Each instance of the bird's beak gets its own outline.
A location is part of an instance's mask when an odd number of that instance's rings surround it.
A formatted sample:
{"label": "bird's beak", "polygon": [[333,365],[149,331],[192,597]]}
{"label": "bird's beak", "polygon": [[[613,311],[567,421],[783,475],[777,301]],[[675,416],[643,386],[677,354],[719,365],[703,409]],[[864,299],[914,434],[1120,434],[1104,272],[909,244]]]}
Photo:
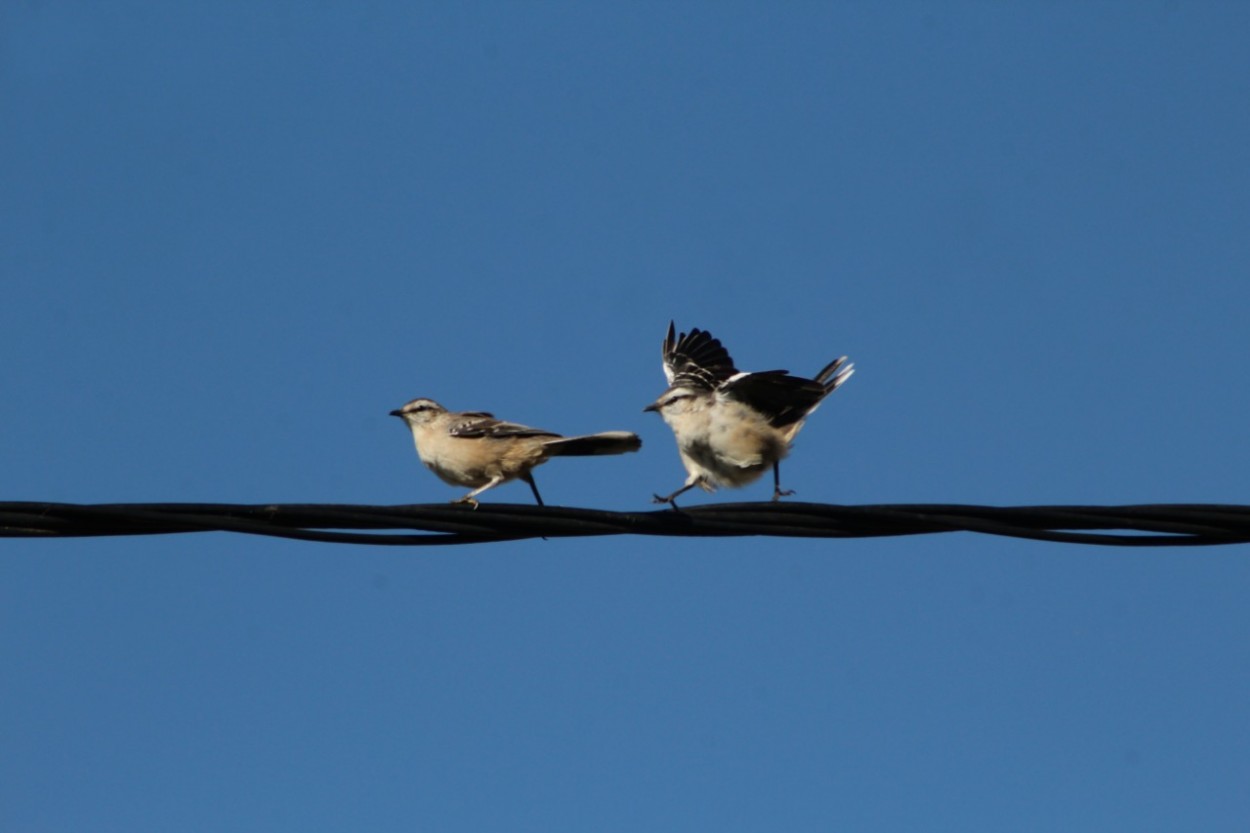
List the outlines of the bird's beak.
{"label": "bird's beak", "polygon": [[654,402],[643,409],[643,412],[659,412],[659,407],[658,402]]}
{"label": "bird's beak", "polygon": [[390,410],[389,415],[402,418],[403,414],[400,409]]}

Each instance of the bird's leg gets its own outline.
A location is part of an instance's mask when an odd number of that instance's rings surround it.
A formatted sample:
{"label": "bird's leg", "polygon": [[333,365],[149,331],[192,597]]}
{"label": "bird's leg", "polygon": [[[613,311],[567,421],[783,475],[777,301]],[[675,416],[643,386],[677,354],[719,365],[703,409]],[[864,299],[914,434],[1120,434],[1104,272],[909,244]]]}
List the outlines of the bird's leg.
{"label": "bird's leg", "polygon": [[543,506],[545,505],[540,495],[535,482],[531,473],[528,472],[518,477],[529,485],[539,506]]}
{"label": "bird's leg", "polygon": [[454,504],[468,504],[474,509],[478,508],[479,502],[475,499],[477,495],[502,483],[504,479],[501,475],[493,478],[484,485],[474,490],[462,497],[452,502]]}
{"label": "bird's leg", "polygon": [[[529,485],[539,506],[545,506],[536,486],[536,484],[531,473],[528,472],[518,477]],[[545,536],[540,536],[543,541],[550,540]]]}
{"label": "bird's leg", "polygon": [[773,466],[774,478],[774,492],[772,500],[777,501],[783,496],[789,496],[794,494],[794,490],[782,490],[780,486],[779,477],[779,462],[774,462]]}
{"label": "bird's leg", "polygon": [[661,496],[657,494],[653,494],[653,503],[668,504],[675,510],[678,508],[675,502],[675,498],[699,484],[699,479],[695,478],[690,480],[681,488],[667,496]]}

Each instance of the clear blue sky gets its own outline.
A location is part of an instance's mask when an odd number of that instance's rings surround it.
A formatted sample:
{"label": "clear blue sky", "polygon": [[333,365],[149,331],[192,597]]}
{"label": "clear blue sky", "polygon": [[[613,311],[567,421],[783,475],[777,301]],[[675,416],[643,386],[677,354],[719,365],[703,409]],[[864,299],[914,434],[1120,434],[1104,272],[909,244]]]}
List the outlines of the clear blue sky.
{"label": "clear blue sky", "polygon": [[[386,413],[417,395],[566,433],[629,428],[645,438],[640,455],[554,462],[536,473],[548,503],[636,511],[684,478],[668,429],[643,407],[663,389],[658,347],[668,321],[712,330],[745,368],[810,372],[846,352],[859,372],[808,424],[782,474],[801,500],[847,503],[1249,503],[1250,6],[1238,3],[320,3],[216,4],[11,2],[0,5],[0,482],[9,500],[426,503],[458,496],[419,465],[404,427]],[[0,543],[0,828],[13,831],[668,830],[1244,831],[1250,823],[1250,547],[1125,551],[954,535],[871,541],[591,539],[404,551],[210,535]],[[769,483],[689,501],[767,499]],[[496,502],[529,502],[524,484],[490,493]]]}

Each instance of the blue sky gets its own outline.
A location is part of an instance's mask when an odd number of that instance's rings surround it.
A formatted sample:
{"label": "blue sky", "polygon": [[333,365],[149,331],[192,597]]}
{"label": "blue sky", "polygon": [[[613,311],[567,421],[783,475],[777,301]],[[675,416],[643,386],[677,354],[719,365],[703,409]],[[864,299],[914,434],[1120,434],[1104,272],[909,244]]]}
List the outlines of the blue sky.
{"label": "blue sky", "polygon": [[[806,426],[782,475],[801,500],[842,503],[1246,503],[1247,308],[1250,304],[1250,8],[1238,3],[826,4],[64,4],[27,2],[0,8],[0,436],[4,500],[426,503],[458,496],[421,467],[391,409],[418,395],[562,432],[634,429],[646,443],[637,456],[552,462],[536,473],[548,503],[636,511],[684,479],[669,432],[644,406],[663,389],[658,347],[669,319],[719,335],[741,367],[810,373],[845,352],[859,371]],[[0,826],[14,830],[1244,830],[1250,815],[1250,562],[1247,547],[1122,551],[954,535],[871,541],[585,539],[405,551],[211,535],[3,543],[0,547]],[[690,502],[767,499],[768,482]],[[487,498],[528,503],[528,488],[513,483]]]}

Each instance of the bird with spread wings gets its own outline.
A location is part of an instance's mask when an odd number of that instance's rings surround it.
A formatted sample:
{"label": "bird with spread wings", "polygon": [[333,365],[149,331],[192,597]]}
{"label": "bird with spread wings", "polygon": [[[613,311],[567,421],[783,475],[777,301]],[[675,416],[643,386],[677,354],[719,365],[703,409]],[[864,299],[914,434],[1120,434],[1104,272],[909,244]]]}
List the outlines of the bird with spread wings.
{"label": "bird with spread wings", "polygon": [[746,372],[737,370],[726,348],[708,332],[697,329],[678,335],[672,321],[662,345],[663,367],[669,386],[645,411],[657,411],[674,432],[680,457],[689,476],[682,487],[668,496],[655,495],[655,501],[676,507],[675,498],[697,485],[709,493],[720,487],[741,487],[754,481],[771,467],[774,475],[774,500],[791,493],[780,488],[779,463],[788,453],[795,436],[820,403],[852,375],[853,367],[844,356],[829,363],[811,379],[791,375],[785,370]]}

